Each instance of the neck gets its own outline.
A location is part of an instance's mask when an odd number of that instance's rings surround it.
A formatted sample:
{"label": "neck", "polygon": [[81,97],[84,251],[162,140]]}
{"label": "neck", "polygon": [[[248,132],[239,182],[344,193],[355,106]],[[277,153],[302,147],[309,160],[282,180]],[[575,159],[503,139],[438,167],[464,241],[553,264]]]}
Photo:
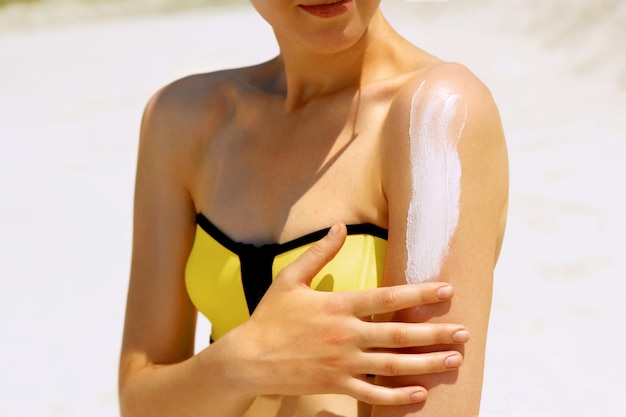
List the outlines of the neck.
{"label": "neck", "polygon": [[397,40],[398,35],[394,32],[379,11],[372,20],[370,26],[355,43],[336,52],[321,53],[306,49],[287,38],[277,37],[281,52],[278,61],[282,66],[284,72],[279,78],[279,87],[286,95],[286,110],[290,111],[298,109],[317,97],[352,89],[356,89],[379,76],[385,60],[384,52],[389,50],[381,44]]}

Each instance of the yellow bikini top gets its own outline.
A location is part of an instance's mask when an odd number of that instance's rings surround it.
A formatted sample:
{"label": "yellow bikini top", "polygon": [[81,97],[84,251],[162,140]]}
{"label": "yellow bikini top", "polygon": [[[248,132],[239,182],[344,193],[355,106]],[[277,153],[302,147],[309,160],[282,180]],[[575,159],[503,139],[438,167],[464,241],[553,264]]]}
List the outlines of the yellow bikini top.
{"label": "yellow bikini top", "polygon": [[[230,330],[248,319],[280,270],[293,261],[315,242],[325,236],[329,229],[320,230],[282,244],[270,244],[258,246],[233,241],[208,220],[202,213],[196,216],[197,225],[195,239],[186,267],[185,278],[188,294],[197,309],[209,319],[212,325],[212,339],[216,340]],[[387,230],[371,224],[347,225],[348,236],[345,243],[337,255],[317,274],[312,283],[312,289],[323,291],[342,291],[375,288],[381,286],[387,245]]]}

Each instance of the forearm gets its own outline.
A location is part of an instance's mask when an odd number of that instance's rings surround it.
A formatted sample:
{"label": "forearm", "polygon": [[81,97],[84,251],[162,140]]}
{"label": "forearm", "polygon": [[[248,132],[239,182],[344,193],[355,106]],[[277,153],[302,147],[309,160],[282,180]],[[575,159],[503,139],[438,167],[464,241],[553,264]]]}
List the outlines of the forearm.
{"label": "forearm", "polygon": [[229,369],[232,358],[227,358],[220,346],[211,345],[201,353],[177,364],[167,365],[136,364],[120,384],[120,396],[121,416],[126,417],[241,417],[253,401],[255,396],[251,394],[247,383],[236,376]]}

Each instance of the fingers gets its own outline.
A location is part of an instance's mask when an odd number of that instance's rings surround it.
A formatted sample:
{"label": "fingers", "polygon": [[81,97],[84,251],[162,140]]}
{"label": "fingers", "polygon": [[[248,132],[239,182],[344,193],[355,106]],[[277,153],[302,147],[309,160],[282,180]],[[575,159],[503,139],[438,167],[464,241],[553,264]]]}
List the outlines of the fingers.
{"label": "fingers", "polygon": [[447,372],[462,366],[463,358],[459,352],[453,351],[445,351],[443,352],[438,352],[415,354],[405,354],[381,352],[369,353],[364,353],[364,358],[367,357],[363,362],[367,369],[359,369],[358,372],[360,372],[382,376],[396,376],[419,375]]}
{"label": "fingers", "polygon": [[[380,353],[376,362],[377,366],[372,369],[377,369],[376,374],[380,376],[396,376],[439,373],[455,369],[462,364],[462,356],[457,352],[439,352],[431,354],[411,355],[403,355]],[[360,401],[374,405],[406,405],[425,401],[428,395],[425,388],[417,386],[390,388],[373,384],[353,377],[347,384],[347,394]],[[409,373],[403,373],[406,369]]]}
{"label": "fingers", "polygon": [[374,405],[403,405],[421,402],[425,401],[427,397],[427,391],[422,387],[411,387],[389,388],[372,384],[355,378],[349,381],[346,394],[347,394],[360,401]]}
{"label": "fingers", "polygon": [[360,317],[366,317],[379,314],[383,314],[397,311],[421,305],[432,304],[448,300],[453,296],[453,291],[451,286],[445,283],[439,282],[433,282],[414,285],[400,285],[359,291],[345,294],[352,299],[353,313]]}
{"label": "fingers", "polygon": [[346,228],[344,224],[336,223],[331,228],[326,236],[315,243],[293,262],[281,270],[278,279],[286,279],[309,285],[316,274],[331,260],[332,260],[344,243],[346,236]]}
{"label": "fingers", "polygon": [[[400,376],[430,374],[451,371],[461,366],[463,359],[461,353],[455,351],[437,352],[425,354],[363,353],[369,357],[367,361],[368,370],[360,370],[364,373],[375,374],[381,376]],[[353,378],[347,382],[347,394],[360,401],[374,405],[404,405],[426,401],[427,393],[425,388],[417,386],[390,388],[376,385],[361,379]]]}
{"label": "fingers", "polygon": [[389,323],[378,322],[376,323],[364,322],[362,331],[363,345],[366,348],[387,348],[391,349],[465,343],[469,341],[470,335],[466,328],[457,324],[425,323],[420,323],[414,324],[393,322]]}

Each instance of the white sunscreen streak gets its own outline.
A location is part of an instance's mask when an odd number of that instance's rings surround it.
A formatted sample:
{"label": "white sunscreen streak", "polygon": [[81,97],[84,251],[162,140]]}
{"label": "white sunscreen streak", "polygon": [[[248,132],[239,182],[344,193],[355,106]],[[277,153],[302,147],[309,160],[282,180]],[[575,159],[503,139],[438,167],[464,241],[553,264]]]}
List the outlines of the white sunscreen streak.
{"label": "white sunscreen streak", "polygon": [[458,95],[441,96],[435,93],[430,97],[421,97],[424,81],[412,97],[409,132],[410,138],[410,161],[412,188],[412,195],[408,211],[406,235],[407,261],[405,276],[407,283],[414,284],[431,280],[440,274],[442,263],[448,253],[450,242],[458,224],[460,199],[461,167],[457,146],[462,134],[467,114],[467,107]]}

